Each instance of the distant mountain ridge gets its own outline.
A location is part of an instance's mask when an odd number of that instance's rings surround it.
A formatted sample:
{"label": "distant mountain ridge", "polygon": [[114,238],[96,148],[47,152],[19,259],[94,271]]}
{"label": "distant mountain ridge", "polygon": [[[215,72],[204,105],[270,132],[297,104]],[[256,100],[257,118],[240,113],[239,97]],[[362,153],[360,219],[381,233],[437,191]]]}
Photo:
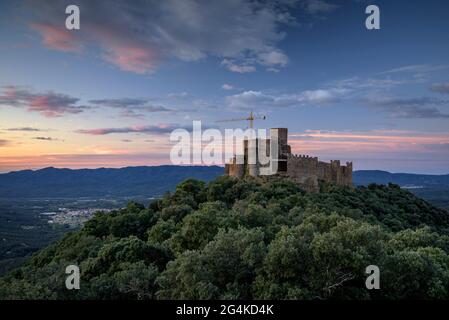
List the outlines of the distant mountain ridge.
{"label": "distant mountain ridge", "polygon": [[[224,168],[217,166],[183,166],[163,165],[161,166],[146,166],[115,168],[81,169],[62,169],[50,167],[38,170],[24,170],[0,174],[0,197],[4,198],[11,197],[56,197],[87,197],[110,196],[132,196],[141,195],[148,196],[161,195],[168,190],[172,190],[179,183],[189,178],[192,178],[209,181],[224,173]],[[393,173],[377,170],[362,170],[353,172],[353,180],[355,185],[366,185],[370,183],[386,184],[390,182],[405,186],[442,187],[449,187],[449,174],[443,175],[430,175],[399,173]]]}
{"label": "distant mountain ridge", "polygon": [[65,197],[87,197],[110,196],[132,196],[141,195],[148,196],[161,195],[167,191],[172,189],[179,183],[189,178],[193,178],[208,181],[223,173],[223,168],[216,166],[176,166],[164,165],[162,166],[146,166],[115,168],[81,169],[62,169],[50,167],[38,170],[26,170],[0,174],[0,197],[46,197],[50,198]]}
{"label": "distant mountain ridge", "polygon": [[386,171],[376,170],[360,170],[353,173],[353,180],[354,184],[359,185],[366,185],[370,183],[384,184],[388,184],[390,182],[397,184],[401,186],[411,186],[434,187],[449,187],[449,174],[441,175],[416,174],[404,173],[391,173]]}

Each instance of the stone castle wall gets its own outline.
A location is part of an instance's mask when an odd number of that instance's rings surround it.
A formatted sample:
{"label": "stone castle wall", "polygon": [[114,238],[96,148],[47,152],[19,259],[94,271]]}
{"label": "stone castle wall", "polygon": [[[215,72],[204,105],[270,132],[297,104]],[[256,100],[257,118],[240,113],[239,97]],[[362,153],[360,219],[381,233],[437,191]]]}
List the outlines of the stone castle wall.
{"label": "stone castle wall", "polygon": [[[278,175],[289,177],[303,186],[308,190],[315,191],[318,189],[318,182],[320,180],[333,183],[337,185],[352,186],[352,162],[346,162],[346,165],[341,165],[339,160],[331,160],[330,163],[319,161],[317,157],[312,157],[304,155],[295,155],[291,153],[291,148],[287,141],[288,133],[287,128],[273,128],[269,130],[278,135],[279,158]],[[244,152],[243,159],[239,158],[243,164],[237,164],[235,155],[230,164],[225,164],[225,174],[231,176],[242,178],[247,175],[255,176],[258,175],[258,165],[248,165],[248,141],[244,142]]]}
{"label": "stone castle wall", "polygon": [[352,163],[347,161],[346,166],[340,165],[340,160],[333,160],[329,163],[319,161],[317,157],[311,157],[304,155],[289,155],[287,158],[287,170],[285,175],[291,178],[301,184],[316,186],[318,185],[318,181],[321,180],[333,183],[337,185],[352,186]]}

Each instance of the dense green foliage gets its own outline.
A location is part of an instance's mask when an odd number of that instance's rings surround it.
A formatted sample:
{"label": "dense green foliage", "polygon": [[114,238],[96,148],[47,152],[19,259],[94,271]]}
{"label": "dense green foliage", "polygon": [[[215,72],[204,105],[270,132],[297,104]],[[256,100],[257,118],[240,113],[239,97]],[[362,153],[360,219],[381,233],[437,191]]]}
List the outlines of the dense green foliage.
{"label": "dense green foliage", "polygon": [[[60,241],[37,253],[19,269],[12,272],[0,280],[0,298],[19,299],[296,299],[364,299],[449,298],[449,215],[447,211],[436,208],[395,185],[351,188],[322,184],[319,193],[306,193],[289,180],[238,180],[227,177],[221,177],[207,184],[196,180],[188,180],[178,185],[175,191],[145,206],[130,202],[126,208],[107,214],[99,212],[78,232],[69,233]],[[81,290],[68,291],[65,287],[65,267],[70,264],[79,265],[81,272]],[[378,265],[381,271],[381,290],[367,290],[365,268],[369,265]]]}

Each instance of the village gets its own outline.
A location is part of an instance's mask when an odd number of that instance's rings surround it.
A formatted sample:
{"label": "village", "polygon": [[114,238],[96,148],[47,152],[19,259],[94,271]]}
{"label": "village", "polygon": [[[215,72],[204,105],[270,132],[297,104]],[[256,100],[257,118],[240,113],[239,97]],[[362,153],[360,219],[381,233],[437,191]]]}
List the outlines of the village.
{"label": "village", "polygon": [[97,208],[77,209],[60,208],[55,212],[45,212],[40,214],[43,215],[48,216],[49,220],[48,221],[49,224],[65,225],[71,228],[76,228],[81,226],[94,215],[97,211],[105,212],[109,212],[110,209]]}

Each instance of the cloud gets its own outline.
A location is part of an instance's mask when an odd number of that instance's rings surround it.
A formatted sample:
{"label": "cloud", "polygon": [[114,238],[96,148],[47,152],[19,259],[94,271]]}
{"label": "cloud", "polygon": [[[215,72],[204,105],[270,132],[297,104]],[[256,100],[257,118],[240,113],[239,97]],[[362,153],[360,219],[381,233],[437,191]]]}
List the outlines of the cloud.
{"label": "cloud", "polygon": [[260,106],[277,108],[280,107],[290,107],[310,105],[324,105],[338,102],[342,95],[346,94],[346,90],[338,88],[333,88],[327,89],[308,90],[292,94],[280,94],[278,95],[268,94],[258,91],[247,91],[234,95],[226,97],[226,101],[231,108],[240,109],[252,109]]}
{"label": "cloud", "polygon": [[179,126],[172,124],[161,124],[157,125],[147,125],[127,127],[113,128],[82,129],[75,132],[78,133],[92,135],[104,135],[116,133],[122,134],[123,133],[138,133],[153,134],[157,135],[169,133],[177,129],[184,128],[184,127]]}
{"label": "cloud", "polygon": [[276,50],[259,54],[258,59],[259,57],[259,63],[265,66],[269,66],[284,67],[288,62],[288,58],[285,54],[280,51]]}
{"label": "cloud", "polygon": [[236,64],[233,60],[225,59],[220,63],[223,65],[230,71],[238,73],[249,73],[254,72],[256,71],[256,67],[252,65],[244,64]]}
{"label": "cloud", "polygon": [[386,78],[370,78],[352,77],[350,78],[342,79],[330,82],[328,86],[350,91],[364,89],[368,90],[371,89],[389,89],[399,85],[403,85],[411,81],[409,80],[402,80]]}
{"label": "cloud", "polygon": [[230,84],[223,84],[221,88],[224,90],[233,90],[234,88],[234,86]]}
{"label": "cloud", "polygon": [[304,106],[308,105],[313,106],[320,106],[334,104],[345,100],[349,100],[371,91],[382,90],[387,90],[399,85],[407,83],[407,80],[401,80],[385,78],[368,78],[353,77],[332,81],[325,84],[320,88],[284,94],[268,94],[258,91],[251,90],[230,96],[226,98],[228,104],[231,108],[242,109],[252,109],[258,106],[273,107],[285,107]]}
{"label": "cloud", "polygon": [[440,83],[438,84],[433,84],[430,88],[431,91],[444,94],[449,94],[449,83]]}
{"label": "cloud", "polygon": [[[250,90],[225,97],[228,107],[238,110],[254,109],[260,107],[270,108],[275,109],[281,107],[289,107],[320,106],[331,105],[343,102],[354,104],[361,104],[370,108],[379,110],[388,114],[392,117],[401,118],[444,119],[449,117],[449,113],[440,110],[438,107],[445,106],[449,106],[449,100],[427,97],[399,98],[386,96],[387,91],[397,86],[405,84],[411,81],[386,78],[367,78],[353,77],[329,82],[320,88],[316,89],[283,94],[266,93],[261,91]],[[449,91],[449,84],[438,84],[431,87],[434,91],[443,92]]]}
{"label": "cloud", "polygon": [[380,73],[381,74],[403,73],[429,73],[431,72],[443,70],[449,68],[449,65],[440,65],[422,64],[418,64],[416,65],[409,65],[391,69]]}
{"label": "cloud", "polygon": [[328,13],[333,11],[338,8],[338,5],[332,4],[327,2],[323,0],[308,0],[304,2],[304,6],[305,6],[307,12],[311,14],[315,14]]}
{"label": "cloud", "polygon": [[[87,106],[80,103],[81,99],[76,97],[51,91],[45,92],[35,92],[27,87],[23,87],[10,85],[2,87],[4,92],[0,96],[0,106],[10,107],[23,108],[31,112],[37,112],[47,117],[59,117],[68,114],[77,114],[94,107],[101,108],[110,108],[118,110],[121,116],[126,117],[139,118],[143,118],[145,113],[175,113],[179,111],[197,111],[184,109],[177,110],[164,105],[168,97],[142,98],[137,98],[95,99],[89,100]],[[15,128],[7,129],[10,131],[48,131],[29,127],[23,127],[21,128]],[[184,95],[178,94],[178,96],[169,96],[169,98],[186,98],[187,94]],[[198,101],[189,102],[194,106],[198,106]]]}
{"label": "cloud", "polygon": [[[392,117],[399,118],[417,118],[428,119],[432,118],[437,119],[448,118],[449,114],[441,111],[436,107],[441,106],[445,106],[449,105],[449,100],[446,100],[428,97],[398,98],[385,96],[387,91],[397,86],[415,82],[415,80],[405,80],[386,78],[367,78],[353,77],[345,79],[334,81],[328,84],[328,90],[340,93],[336,95],[337,99],[334,102],[341,98],[354,103],[361,103],[371,108],[379,110],[388,114]],[[445,67],[443,66],[418,65],[414,66],[408,66],[388,71],[392,73],[413,71],[428,72]],[[444,90],[444,85],[432,86],[434,90]]]}
{"label": "cloud", "polygon": [[168,98],[175,99],[182,99],[180,100],[190,97],[190,95],[189,93],[184,91],[184,92],[169,93],[167,96]]}
{"label": "cloud", "polygon": [[256,64],[266,67],[266,71],[279,72],[279,68],[286,66],[289,60],[285,54],[279,50],[275,49],[271,49],[265,52],[262,52],[253,57],[247,57],[244,59],[236,61],[236,59],[230,59],[226,58],[221,61],[221,65],[225,66],[228,70],[237,73],[251,73],[257,71]]}
{"label": "cloud", "polygon": [[240,109],[251,109],[256,107],[267,106],[272,107],[287,106],[292,105],[297,101],[293,98],[294,99],[289,98],[283,99],[279,97],[272,95],[265,94],[259,91],[250,91],[252,90],[226,97],[226,101],[231,108]]}
{"label": "cloud", "polygon": [[170,112],[174,112],[175,111],[162,105],[156,105],[151,103],[150,99],[136,98],[121,98],[119,99],[106,99],[90,100],[89,103],[93,105],[104,107],[115,108],[120,110],[120,115],[126,117],[137,118],[141,118],[144,116],[142,113]]}
{"label": "cloud", "polygon": [[448,132],[432,133],[421,132],[410,130],[377,130],[355,131],[306,130],[302,132],[294,132],[289,134],[289,141],[293,151],[299,150],[303,153],[308,154],[315,154],[321,157],[334,157],[339,154],[344,159],[360,159],[364,157],[369,157],[373,160],[380,157],[386,158],[397,159],[397,161],[415,159],[418,157],[424,157],[435,160],[435,155],[439,153],[439,157],[447,162],[449,137]]}
{"label": "cloud", "polygon": [[420,97],[416,98],[386,98],[364,99],[362,100],[370,107],[380,110],[389,114],[393,117],[404,118],[449,118],[449,114],[442,112],[435,106],[448,105],[449,101],[430,97]]}
{"label": "cloud", "polygon": [[169,112],[174,111],[164,106],[160,105],[151,104],[151,99],[129,98],[122,98],[118,99],[107,99],[89,100],[89,103],[99,106],[106,107],[121,109],[136,109],[141,111],[150,112]]}
{"label": "cloud", "polygon": [[3,147],[8,145],[9,143],[9,141],[8,140],[0,139],[0,147]]}
{"label": "cloud", "polygon": [[42,35],[43,39],[43,43],[48,47],[62,51],[71,52],[81,52],[83,48],[82,44],[75,38],[74,33],[60,26],[49,25],[42,23],[31,23],[31,27],[39,31]]}
{"label": "cloud", "polygon": [[280,70],[276,68],[270,67],[271,68],[267,68],[266,71],[276,73],[280,72]]}
{"label": "cloud", "polygon": [[308,103],[312,104],[319,105],[334,103],[339,102],[341,97],[347,92],[343,89],[333,88],[331,89],[325,89],[309,90],[302,92],[299,96],[299,100],[303,103]]}
{"label": "cloud", "polygon": [[126,47],[123,47],[119,45],[111,45],[111,47],[105,50],[104,57],[105,60],[121,68],[122,70],[142,74],[148,73],[154,69],[158,59],[157,53],[148,48],[144,48],[130,45]]}
{"label": "cloud", "polygon": [[32,132],[37,132],[44,131],[44,130],[36,128],[30,127],[17,127],[15,128],[9,128],[6,130],[11,131],[15,131]]}
{"label": "cloud", "polygon": [[62,140],[50,137],[39,136],[37,137],[36,137],[31,138],[35,140],[48,141],[64,141]]}
{"label": "cloud", "polygon": [[80,105],[79,104],[80,99],[64,94],[56,93],[51,91],[44,93],[35,93],[26,88],[14,86],[5,86],[3,89],[3,95],[0,95],[0,105],[24,108],[31,112],[37,112],[46,117],[59,117],[65,114],[75,114],[80,113],[89,108],[88,106]]}
{"label": "cloud", "polygon": [[[99,48],[103,59],[123,70],[141,74],[153,72],[163,61],[174,58],[183,61],[195,61],[209,57],[217,57],[221,59],[231,59],[235,61],[227,66],[229,70],[236,72],[253,72],[256,64],[273,67],[283,67],[289,59],[276,45],[286,36],[280,29],[282,25],[295,23],[288,10],[295,6],[296,1],[259,1],[237,0],[228,1],[170,0],[165,1],[153,0],[119,1],[99,0],[95,1],[81,0],[77,2],[81,9],[81,29],[74,32],[66,32],[61,22],[61,13],[71,1],[49,0],[42,3],[29,0],[33,14],[30,26],[42,35],[44,45],[50,48],[63,51],[79,52]],[[316,0],[309,0],[305,11],[310,14],[329,12],[334,6],[324,1]],[[244,61],[252,61],[247,66]]]}
{"label": "cloud", "polygon": [[97,105],[99,105],[107,107],[122,108],[133,107],[138,107],[142,106],[146,104],[148,100],[147,99],[133,98],[121,98],[119,99],[98,99],[90,100],[89,103]]}
{"label": "cloud", "polygon": [[[449,106],[449,100],[440,99],[431,97],[419,97],[407,98],[385,97],[385,91],[397,85],[404,83],[402,80],[382,79],[362,79],[355,77],[331,82],[322,88],[313,90],[306,90],[295,93],[281,94],[269,94],[259,91],[250,90],[226,97],[226,102],[229,107],[238,110],[246,110],[262,107],[274,109],[282,107],[325,106],[340,103],[343,101],[357,104],[361,104],[368,107],[385,113],[394,118],[446,119],[449,118],[449,113],[442,112],[438,107],[445,106]],[[434,87],[441,91],[446,90],[446,85]]]}

